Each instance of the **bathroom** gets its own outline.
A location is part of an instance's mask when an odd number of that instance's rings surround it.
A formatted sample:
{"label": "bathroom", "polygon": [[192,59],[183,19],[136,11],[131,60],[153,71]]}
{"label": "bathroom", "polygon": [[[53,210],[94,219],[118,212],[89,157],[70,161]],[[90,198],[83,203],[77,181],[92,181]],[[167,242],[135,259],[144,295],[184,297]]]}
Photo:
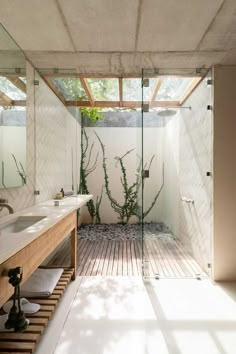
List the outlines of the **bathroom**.
{"label": "bathroom", "polygon": [[[72,105],[71,91],[66,97],[60,87],[52,83],[52,79],[78,78],[74,69],[35,69],[2,29],[1,36],[4,40],[5,49],[8,53],[0,59],[1,76],[13,80],[15,85],[21,93],[19,97],[7,99],[8,90],[0,99],[3,108],[0,112],[0,134],[1,153],[6,152],[12,167],[1,164],[1,187],[0,191],[1,203],[11,206],[1,208],[0,222],[3,223],[12,217],[9,212],[17,213],[34,206],[53,201],[54,196],[62,189],[66,192],[78,193],[80,187],[81,167],[81,137],[83,128],[94,147],[91,156],[92,165],[96,160],[96,168],[87,178],[88,193],[93,195],[93,201],[99,200],[104,183],[103,152],[98,137],[105,146],[105,151],[111,192],[115,199],[122,200],[122,185],[120,181],[120,172],[116,157],[121,157],[131,150],[124,160],[129,184],[134,183],[140,170],[140,156],[143,156],[143,166],[148,166],[149,175],[145,180],[144,190],[139,191],[141,210],[147,210],[155,195],[159,195],[148,214],[140,224],[137,216],[132,216],[126,226],[136,225],[135,240],[120,240],[127,259],[122,256],[127,272],[119,271],[120,262],[119,253],[116,261],[116,244],[109,244],[105,238],[89,240],[80,239],[85,224],[91,224],[91,219],[85,204],[78,214],[78,272],[77,285],[84,275],[118,276],[114,283],[108,279],[110,289],[118,296],[115,289],[119,281],[119,276],[143,276],[145,280],[179,279],[198,280],[203,279],[227,280],[234,278],[234,262],[231,257],[230,243],[214,236],[213,231],[223,223],[214,224],[214,211],[219,213],[220,199],[215,199],[215,208],[213,208],[213,183],[216,193],[218,180],[213,181],[213,145],[216,135],[224,131],[224,126],[213,124],[213,103],[216,99],[219,103],[215,105],[215,117],[222,114],[220,106],[225,98],[219,88],[228,85],[224,78],[235,73],[235,69],[215,68],[214,73],[210,70],[188,70],[184,76],[197,81],[179,106],[177,98],[160,107],[155,107],[150,97],[150,111],[140,107],[121,107],[106,110],[100,105],[102,117],[95,123],[81,116],[82,104]],[[120,221],[109,200],[104,185],[100,208],[100,223],[92,224],[96,236],[96,228],[109,224],[116,224]],[[69,266],[70,240],[66,237],[43,263],[57,266],[64,262]],[[184,74],[168,74],[168,70],[161,72],[147,70],[142,72],[139,79],[148,80],[150,85],[158,84],[158,80],[179,77]],[[152,252],[152,238],[146,235],[151,224],[159,225],[160,229],[157,238],[160,251]],[[139,89],[137,101],[141,102],[149,86],[145,84]],[[97,277],[92,285],[92,279],[87,279],[95,293],[103,279]],[[222,154],[218,160],[214,157],[215,170],[222,170]],[[226,109],[224,114],[232,117],[233,100]],[[92,273],[99,256],[104,262],[102,266],[100,261],[96,274]],[[124,285],[124,291],[131,294],[132,283]],[[14,171],[16,183],[11,180],[13,172],[7,174],[8,168]],[[123,83],[117,78],[118,93]],[[108,245],[105,252],[100,248],[99,244]],[[13,126],[18,113],[20,124]],[[85,286],[80,293],[89,296]],[[60,208],[64,207],[63,200],[59,199]],[[123,96],[123,101],[135,101],[134,97],[125,100]],[[6,132],[10,125],[11,130],[10,137]],[[223,145],[214,147],[223,150]],[[108,286],[104,282],[103,291]],[[6,144],[11,148],[6,151]],[[184,272],[184,267],[190,271]],[[213,90],[213,76],[215,81]],[[19,101],[17,107],[15,101]]]}

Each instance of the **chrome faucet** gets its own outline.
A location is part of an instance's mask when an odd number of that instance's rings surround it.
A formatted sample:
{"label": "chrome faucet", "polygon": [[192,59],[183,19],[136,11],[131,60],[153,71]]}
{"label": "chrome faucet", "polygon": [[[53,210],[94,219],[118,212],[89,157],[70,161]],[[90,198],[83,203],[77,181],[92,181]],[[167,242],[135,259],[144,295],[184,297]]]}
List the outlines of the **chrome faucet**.
{"label": "chrome faucet", "polygon": [[3,208],[7,208],[9,212],[9,214],[13,214],[14,213],[13,209],[11,205],[7,203],[1,203],[0,201],[0,212]]}

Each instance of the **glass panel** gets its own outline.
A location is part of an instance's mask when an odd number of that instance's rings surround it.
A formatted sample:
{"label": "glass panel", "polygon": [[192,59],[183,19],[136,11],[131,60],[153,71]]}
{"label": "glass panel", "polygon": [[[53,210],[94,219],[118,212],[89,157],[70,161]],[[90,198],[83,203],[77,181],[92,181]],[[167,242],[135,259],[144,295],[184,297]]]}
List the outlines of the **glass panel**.
{"label": "glass panel", "polygon": [[26,98],[26,96],[24,92],[23,92],[19,89],[5,77],[0,77],[0,91],[7,95],[7,96],[13,100],[25,100]]}
{"label": "glass panel", "polygon": [[57,88],[62,94],[66,100],[72,101],[81,100],[88,100],[87,94],[82,86],[81,82],[79,78],[52,78],[51,81]]}
{"label": "glass panel", "polygon": [[[123,100],[126,101],[142,101],[142,91],[140,90],[141,84],[141,78],[129,78],[127,79],[123,79]],[[153,91],[155,86],[156,80],[155,78],[149,78],[149,86],[144,88],[146,89],[144,90],[143,91],[143,100],[145,101],[149,101],[151,100]]]}
{"label": "glass panel", "polygon": [[156,100],[169,101],[178,101],[183,95],[192,82],[194,78],[180,78],[171,77],[162,79],[162,83],[160,88],[157,93]]}
{"label": "glass panel", "polygon": [[[139,263],[140,268],[140,272],[142,275],[143,263],[143,182],[142,174],[143,166],[143,114],[142,110],[136,112],[136,167],[137,201],[137,205],[138,219],[137,232],[136,236],[138,245],[138,253],[137,255]],[[142,96],[142,91],[141,80],[137,79],[139,82],[140,86],[137,86],[136,91],[141,98]]]}
{"label": "glass panel", "polygon": [[119,101],[119,83],[117,78],[88,78],[87,81],[90,87],[93,98],[97,101]]}
{"label": "glass panel", "polygon": [[130,78],[126,79],[123,79],[123,100],[126,101],[141,101],[142,97],[142,93],[140,89],[141,85],[141,78]]}

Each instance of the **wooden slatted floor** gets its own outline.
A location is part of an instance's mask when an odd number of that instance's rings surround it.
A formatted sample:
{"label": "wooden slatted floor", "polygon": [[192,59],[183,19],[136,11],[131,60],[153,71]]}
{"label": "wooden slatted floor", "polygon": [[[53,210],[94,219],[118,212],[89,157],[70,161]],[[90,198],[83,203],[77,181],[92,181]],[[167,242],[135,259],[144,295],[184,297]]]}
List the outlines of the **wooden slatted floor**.
{"label": "wooden slatted floor", "polygon": [[[78,241],[78,248],[77,252],[78,260],[77,275],[82,276],[95,276],[99,275],[106,276],[130,276],[141,275],[141,242],[134,240],[119,241],[105,240],[92,241],[90,240],[82,239]],[[158,276],[161,278],[196,278],[196,274],[206,278],[206,274],[188,252],[184,248],[180,242],[169,238],[164,239],[146,240],[144,247],[145,259],[149,259],[149,276]],[[50,265],[69,265],[69,250],[70,246],[68,240],[50,262]]]}

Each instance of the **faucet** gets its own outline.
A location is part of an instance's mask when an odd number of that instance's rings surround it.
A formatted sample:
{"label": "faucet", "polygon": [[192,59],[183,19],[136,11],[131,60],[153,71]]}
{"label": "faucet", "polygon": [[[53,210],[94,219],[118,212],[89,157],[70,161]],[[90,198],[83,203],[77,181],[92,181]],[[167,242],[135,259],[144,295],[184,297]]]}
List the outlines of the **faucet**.
{"label": "faucet", "polygon": [[9,212],[9,214],[13,214],[14,213],[13,209],[11,205],[7,203],[4,203],[0,202],[0,212],[3,208],[7,208]]}

